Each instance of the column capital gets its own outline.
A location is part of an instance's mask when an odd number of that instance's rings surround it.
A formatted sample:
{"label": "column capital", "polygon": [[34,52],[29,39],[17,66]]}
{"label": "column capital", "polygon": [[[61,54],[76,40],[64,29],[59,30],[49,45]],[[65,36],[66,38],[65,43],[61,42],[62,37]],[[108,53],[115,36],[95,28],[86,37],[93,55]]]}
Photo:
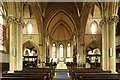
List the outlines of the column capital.
{"label": "column capital", "polygon": [[104,25],[108,24],[112,24],[113,22],[118,23],[119,21],[119,16],[115,15],[114,15],[112,16],[111,16],[107,18],[106,17],[101,20],[99,25],[102,27]]}
{"label": "column capital", "polygon": [[6,21],[7,21],[8,24],[13,23],[21,25],[24,27],[25,25],[24,21],[19,18],[12,16],[8,16]]}
{"label": "column capital", "polygon": [[115,16],[117,15],[109,17],[109,24],[111,24],[115,22],[116,23],[120,22],[119,21],[119,16]]}

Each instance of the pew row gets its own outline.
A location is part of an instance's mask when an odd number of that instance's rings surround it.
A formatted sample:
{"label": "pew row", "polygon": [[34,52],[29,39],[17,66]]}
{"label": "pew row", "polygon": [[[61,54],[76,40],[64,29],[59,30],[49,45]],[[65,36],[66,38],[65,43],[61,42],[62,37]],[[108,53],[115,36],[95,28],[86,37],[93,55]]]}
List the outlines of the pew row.
{"label": "pew row", "polygon": [[29,69],[25,69],[21,71],[15,71],[15,73],[50,73],[50,78],[53,79],[54,75],[54,69],[52,68],[27,68]]}
{"label": "pew row", "polygon": [[70,69],[70,72],[69,73],[71,78],[74,79],[75,77],[75,73],[110,73],[112,71],[104,71],[101,69],[88,68],[74,68]]}
{"label": "pew row", "polygon": [[75,73],[75,77],[74,80],[120,80],[120,78],[119,74],[107,73]]}
{"label": "pew row", "polygon": [[50,73],[3,73],[1,78],[3,79],[1,80],[16,80],[14,79],[19,80],[51,80],[50,75]]}
{"label": "pew row", "polygon": [[0,77],[0,80],[48,80],[46,76],[40,75],[42,76],[36,77]]}

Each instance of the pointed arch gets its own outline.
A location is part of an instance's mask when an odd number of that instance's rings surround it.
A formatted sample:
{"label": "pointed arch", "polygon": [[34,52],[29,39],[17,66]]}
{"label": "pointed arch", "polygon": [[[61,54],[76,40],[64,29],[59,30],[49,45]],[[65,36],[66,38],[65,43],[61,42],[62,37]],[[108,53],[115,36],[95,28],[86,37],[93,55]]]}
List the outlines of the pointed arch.
{"label": "pointed arch", "polygon": [[87,46],[85,50],[87,52],[91,50],[92,51],[94,50],[92,49],[99,48],[100,52],[102,50],[99,42],[95,40],[93,41],[91,41]]}
{"label": "pointed arch", "polygon": [[[37,54],[41,53],[40,52],[38,47],[34,42],[30,41],[26,41],[23,45],[23,53],[24,53],[25,48],[29,45],[32,45],[31,48],[35,48],[37,50]],[[25,54],[23,54],[23,55],[24,55]]]}
{"label": "pointed arch", "polygon": [[[99,7],[100,14],[102,18],[102,7],[101,3],[97,3],[99,2],[95,3],[91,2],[92,3],[86,3],[85,6],[82,11],[81,16],[81,23],[82,27],[80,28],[82,33],[86,34],[85,33],[86,27],[89,14],[91,7],[95,5],[97,6],[98,9]],[[87,12],[86,13],[86,11],[87,11]]]}

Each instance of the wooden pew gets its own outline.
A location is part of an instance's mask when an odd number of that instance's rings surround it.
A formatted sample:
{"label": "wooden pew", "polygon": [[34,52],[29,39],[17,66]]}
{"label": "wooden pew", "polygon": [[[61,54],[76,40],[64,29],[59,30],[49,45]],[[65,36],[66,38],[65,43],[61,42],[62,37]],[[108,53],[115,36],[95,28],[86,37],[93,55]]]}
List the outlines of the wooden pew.
{"label": "wooden pew", "polygon": [[74,68],[70,69],[70,75],[73,80],[75,76],[75,73],[110,73],[110,71],[104,71],[100,69],[88,68]]}
{"label": "wooden pew", "polygon": [[[3,73],[2,76],[6,78],[4,79],[8,78],[11,79],[11,77],[17,77],[17,78],[21,77],[25,78],[23,77],[27,78],[36,78],[34,77],[44,79],[46,77],[47,80],[51,80],[50,75],[50,73]],[[29,80],[30,79],[28,79],[28,80]]]}
{"label": "wooden pew", "polygon": [[15,73],[50,73],[50,78],[53,79],[54,75],[54,69],[52,68],[27,68],[29,69],[25,69],[21,71],[15,71]]}
{"label": "wooden pew", "polygon": [[75,73],[75,77],[74,80],[99,80],[97,79],[102,80],[120,80],[120,78],[119,74],[107,73]]}
{"label": "wooden pew", "polygon": [[0,77],[0,80],[47,80],[47,77],[42,75],[38,77]]}
{"label": "wooden pew", "polygon": [[[27,68],[29,69],[25,69],[19,72],[26,73],[31,73],[29,72],[36,73],[50,73],[50,78],[53,79],[54,75],[54,69],[52,68]],[[18,72],[20,71],[16,71],[14,72]]]}

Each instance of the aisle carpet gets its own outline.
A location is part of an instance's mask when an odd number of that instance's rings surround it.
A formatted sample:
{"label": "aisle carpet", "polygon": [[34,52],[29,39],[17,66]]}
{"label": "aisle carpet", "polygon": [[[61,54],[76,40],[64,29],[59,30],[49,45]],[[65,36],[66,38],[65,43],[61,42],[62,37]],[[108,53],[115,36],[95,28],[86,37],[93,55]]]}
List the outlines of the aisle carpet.
{"label": "aisle carpet", "polygon": [[69,70],[67,69],[55,69],[56,75],[55,80],[70,80],[70,79],[67,74],[68,71],[69,73]]}

